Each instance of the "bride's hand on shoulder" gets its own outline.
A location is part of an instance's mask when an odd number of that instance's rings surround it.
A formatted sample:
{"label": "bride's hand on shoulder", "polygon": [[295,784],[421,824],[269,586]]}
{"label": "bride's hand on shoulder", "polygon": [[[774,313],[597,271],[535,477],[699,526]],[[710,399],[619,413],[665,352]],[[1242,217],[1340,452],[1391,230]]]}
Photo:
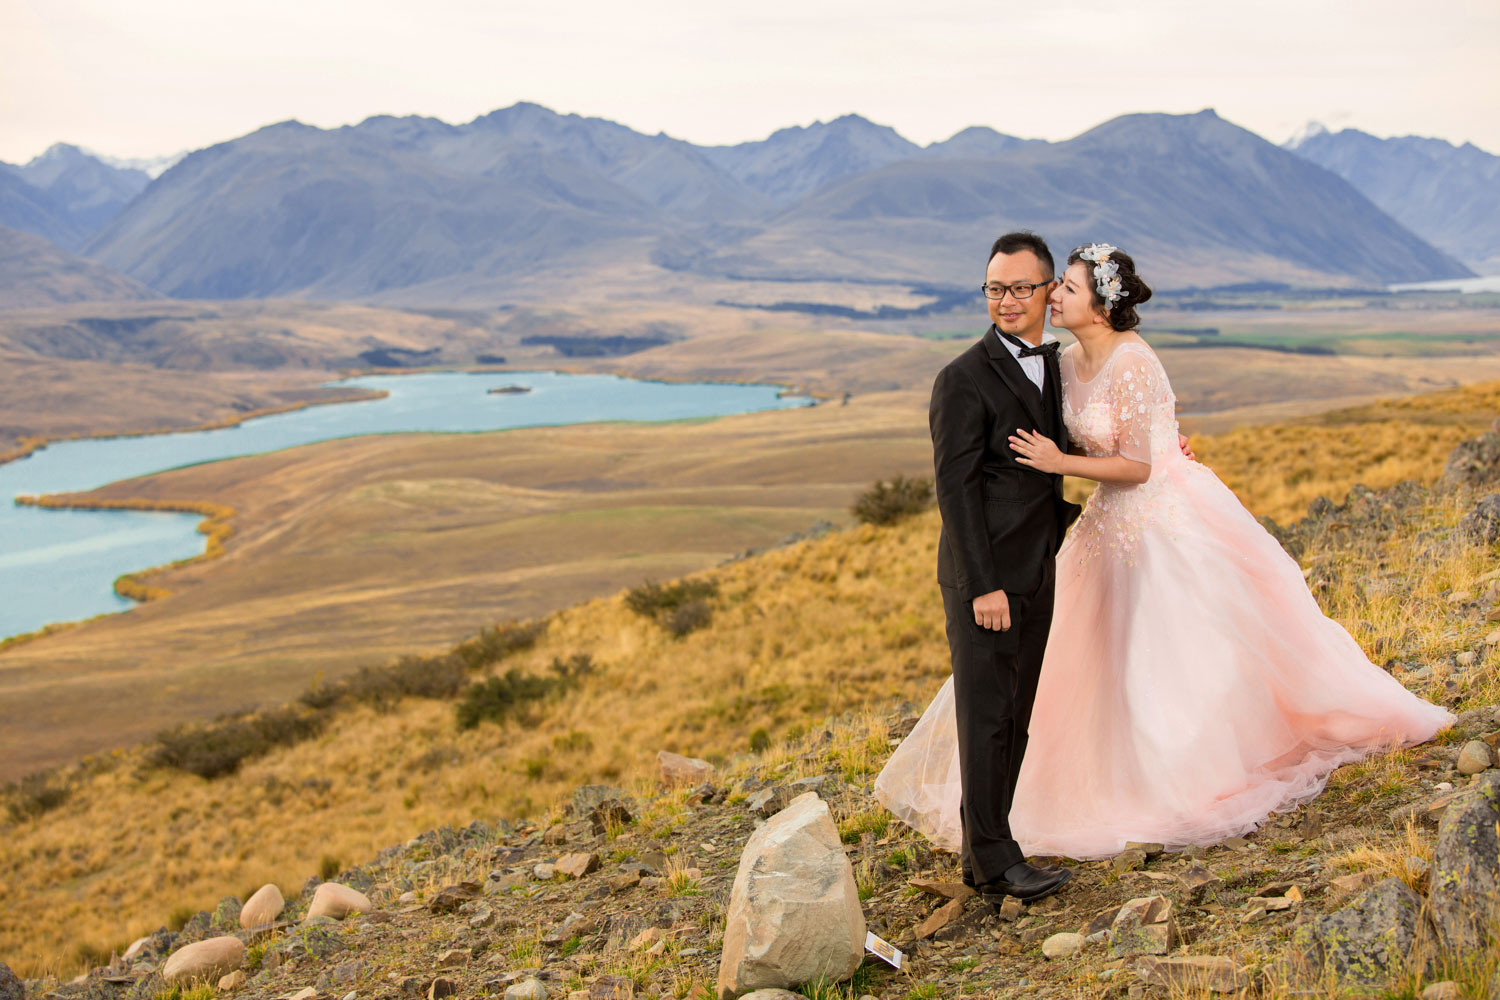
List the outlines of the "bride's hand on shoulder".
{"label": "bride's hand on shoulder", "polygon": [[1198,461],[1186,435],[1179,434],[1179,446],[1182,453],[1189,461]]}
{"label": "bride's hand on shoulder", "polygon": [[1053,440],[1037,432],[1018,429],[1008,440],[1010,448],[1017,454],[1016,462],[1046,473],[1061,473],[1064,456]]}

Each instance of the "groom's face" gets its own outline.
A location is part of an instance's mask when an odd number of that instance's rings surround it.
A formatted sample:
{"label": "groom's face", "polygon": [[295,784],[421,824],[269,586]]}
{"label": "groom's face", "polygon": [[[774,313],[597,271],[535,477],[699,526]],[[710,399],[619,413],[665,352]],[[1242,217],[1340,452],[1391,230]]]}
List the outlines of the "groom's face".
{"label": "groom's face", "polygon": [[1018,299],[1009,291],[1001,299],[987,299],[989,314],[996,327],[1002,332],[1034,341],[1040,338],[1045,321],[1052,277],[1037,256],[1028,249],[1013,254],[997,253],[990,260],[985,277],[986,283],[1013,286],[1020,283],[1030,283],[1038,286],[1028,298]]}

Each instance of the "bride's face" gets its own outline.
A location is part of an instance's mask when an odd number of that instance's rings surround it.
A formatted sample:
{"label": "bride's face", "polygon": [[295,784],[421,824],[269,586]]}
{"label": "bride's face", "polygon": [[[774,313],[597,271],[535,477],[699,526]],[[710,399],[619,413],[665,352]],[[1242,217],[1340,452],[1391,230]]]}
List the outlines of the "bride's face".
{"label": "bride's face", "polygon": [[1089,285],[1090,267],[1087,263],[1079,262],[1069,266],[1061,281],[1049,297],[1050,319],[1053,326],[1069,330],[1075,333],[1096,323],[1104,323],[1104,319],[1094,303],[1092,290]]}

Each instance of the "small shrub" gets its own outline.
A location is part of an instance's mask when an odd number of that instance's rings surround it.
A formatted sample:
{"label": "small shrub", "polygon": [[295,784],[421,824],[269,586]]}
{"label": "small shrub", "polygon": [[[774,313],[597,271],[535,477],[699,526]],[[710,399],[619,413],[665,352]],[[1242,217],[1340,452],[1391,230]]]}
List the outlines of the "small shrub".
{"label": "small shrub", "polygon": [[457,722],[460,729],[472,729],[483,721],[503,722],[528,704],[575,685],[584,677],[592,673],[594,668],[592,657],[585,653],[574,655],[566,660],[556,656],[549,668],[550,675],[533,675],[512,667],[503,674],[468,685],[456,709]]}
{"label": "small shrub", "polygon": [[262,755],[277,747],[294,744],[320,733],[327,721],[325,713],[308,713],[294,706],[260,713],[224,716],[206,725],[181,725],[157,734],[158,745],[147,754],[148,764],[159,767],[174,767],[208,779],[235,772],[243,761]]}
{"label": "small shrub", "polygon": [[749,745],[752,752],[763,752],[769,748],[771,743],[769,732],[763,727],[754,730],[751,734],[749,740]]}
{"label": "small shrub", "polygon": [[342,870],[343,864],[338,858],[328,855],[323,855],[318,866],[318,876],[321,881],[330,881]]}
{"label": "small shrub", "polygon": [[40,816],[63,804],[72,791],[54,772],[36,772],[6,786],[4,792],[6,810],[13,821],[17,823]]}
{"label": "small shrub", "polygon": [[682,580],[664,585],[648,580],[640,586],[628,591],[625,600],[628,608],[639,616],[652,618],[665,626],[670,616],[685,605],[696,602],[706,603],[709,599],[717,596],[719,589],[715,580]]}
{"label": "small shrub", "polygon": [[851,511],[862,524],[889,525],[927,509],[933,502],[933,483],[931,479],[923,477],[911,479],[898,475],[889,482],[878,481],[852,505]]}
{"label": "small shrub", "polygon": [[679,606],[661,618],[663,626],[677,638],[708,625],[712,618],[712,607],[704,600],[693,600]]}
{"label": "small shrub", "polygon": [[190,906],[180,905],[173,908],[168,915],[166,923],[167,928],[174,933],[180,932],[187,923],[192,919],[196,912]]}

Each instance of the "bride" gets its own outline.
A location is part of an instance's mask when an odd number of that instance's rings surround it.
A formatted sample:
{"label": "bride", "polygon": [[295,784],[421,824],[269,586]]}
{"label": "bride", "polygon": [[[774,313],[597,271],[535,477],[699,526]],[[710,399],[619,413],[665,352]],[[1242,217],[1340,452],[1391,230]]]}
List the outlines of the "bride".
{"label": "bride", "polygon": [[[1368,660],[1347,631],[1321,613],[1296,564],[1213,473],[1179,451],[1173,390],[1157,357],[1136,332],[1138,306],[1152,295],[1127,253],[1095,243],[1070,253],[1067,271],[1049,299],[1051,322],[1078,337],[1060,358],[1066,428],[1084,454],[1063,454],[1048,437],[1021,429],[1009,440],[1021,463],[1044,472],[1094,479],[1100,483],[1057,555],[1056,609],[1010,815],[1010,828],[1025,854],[1091,859],[1117,854],[1127,842],[1158,842],[1173,848],[1210,844],[1255,830],[1271,812],[1288,810],[1317,796],[1334,768],[1395,745],[1425,741],[1454,721],[1452,714],[1417,697]],[[951,677],[876,780],[876,796],[899,818],[948,850],[960,849],[959,775]]]}

